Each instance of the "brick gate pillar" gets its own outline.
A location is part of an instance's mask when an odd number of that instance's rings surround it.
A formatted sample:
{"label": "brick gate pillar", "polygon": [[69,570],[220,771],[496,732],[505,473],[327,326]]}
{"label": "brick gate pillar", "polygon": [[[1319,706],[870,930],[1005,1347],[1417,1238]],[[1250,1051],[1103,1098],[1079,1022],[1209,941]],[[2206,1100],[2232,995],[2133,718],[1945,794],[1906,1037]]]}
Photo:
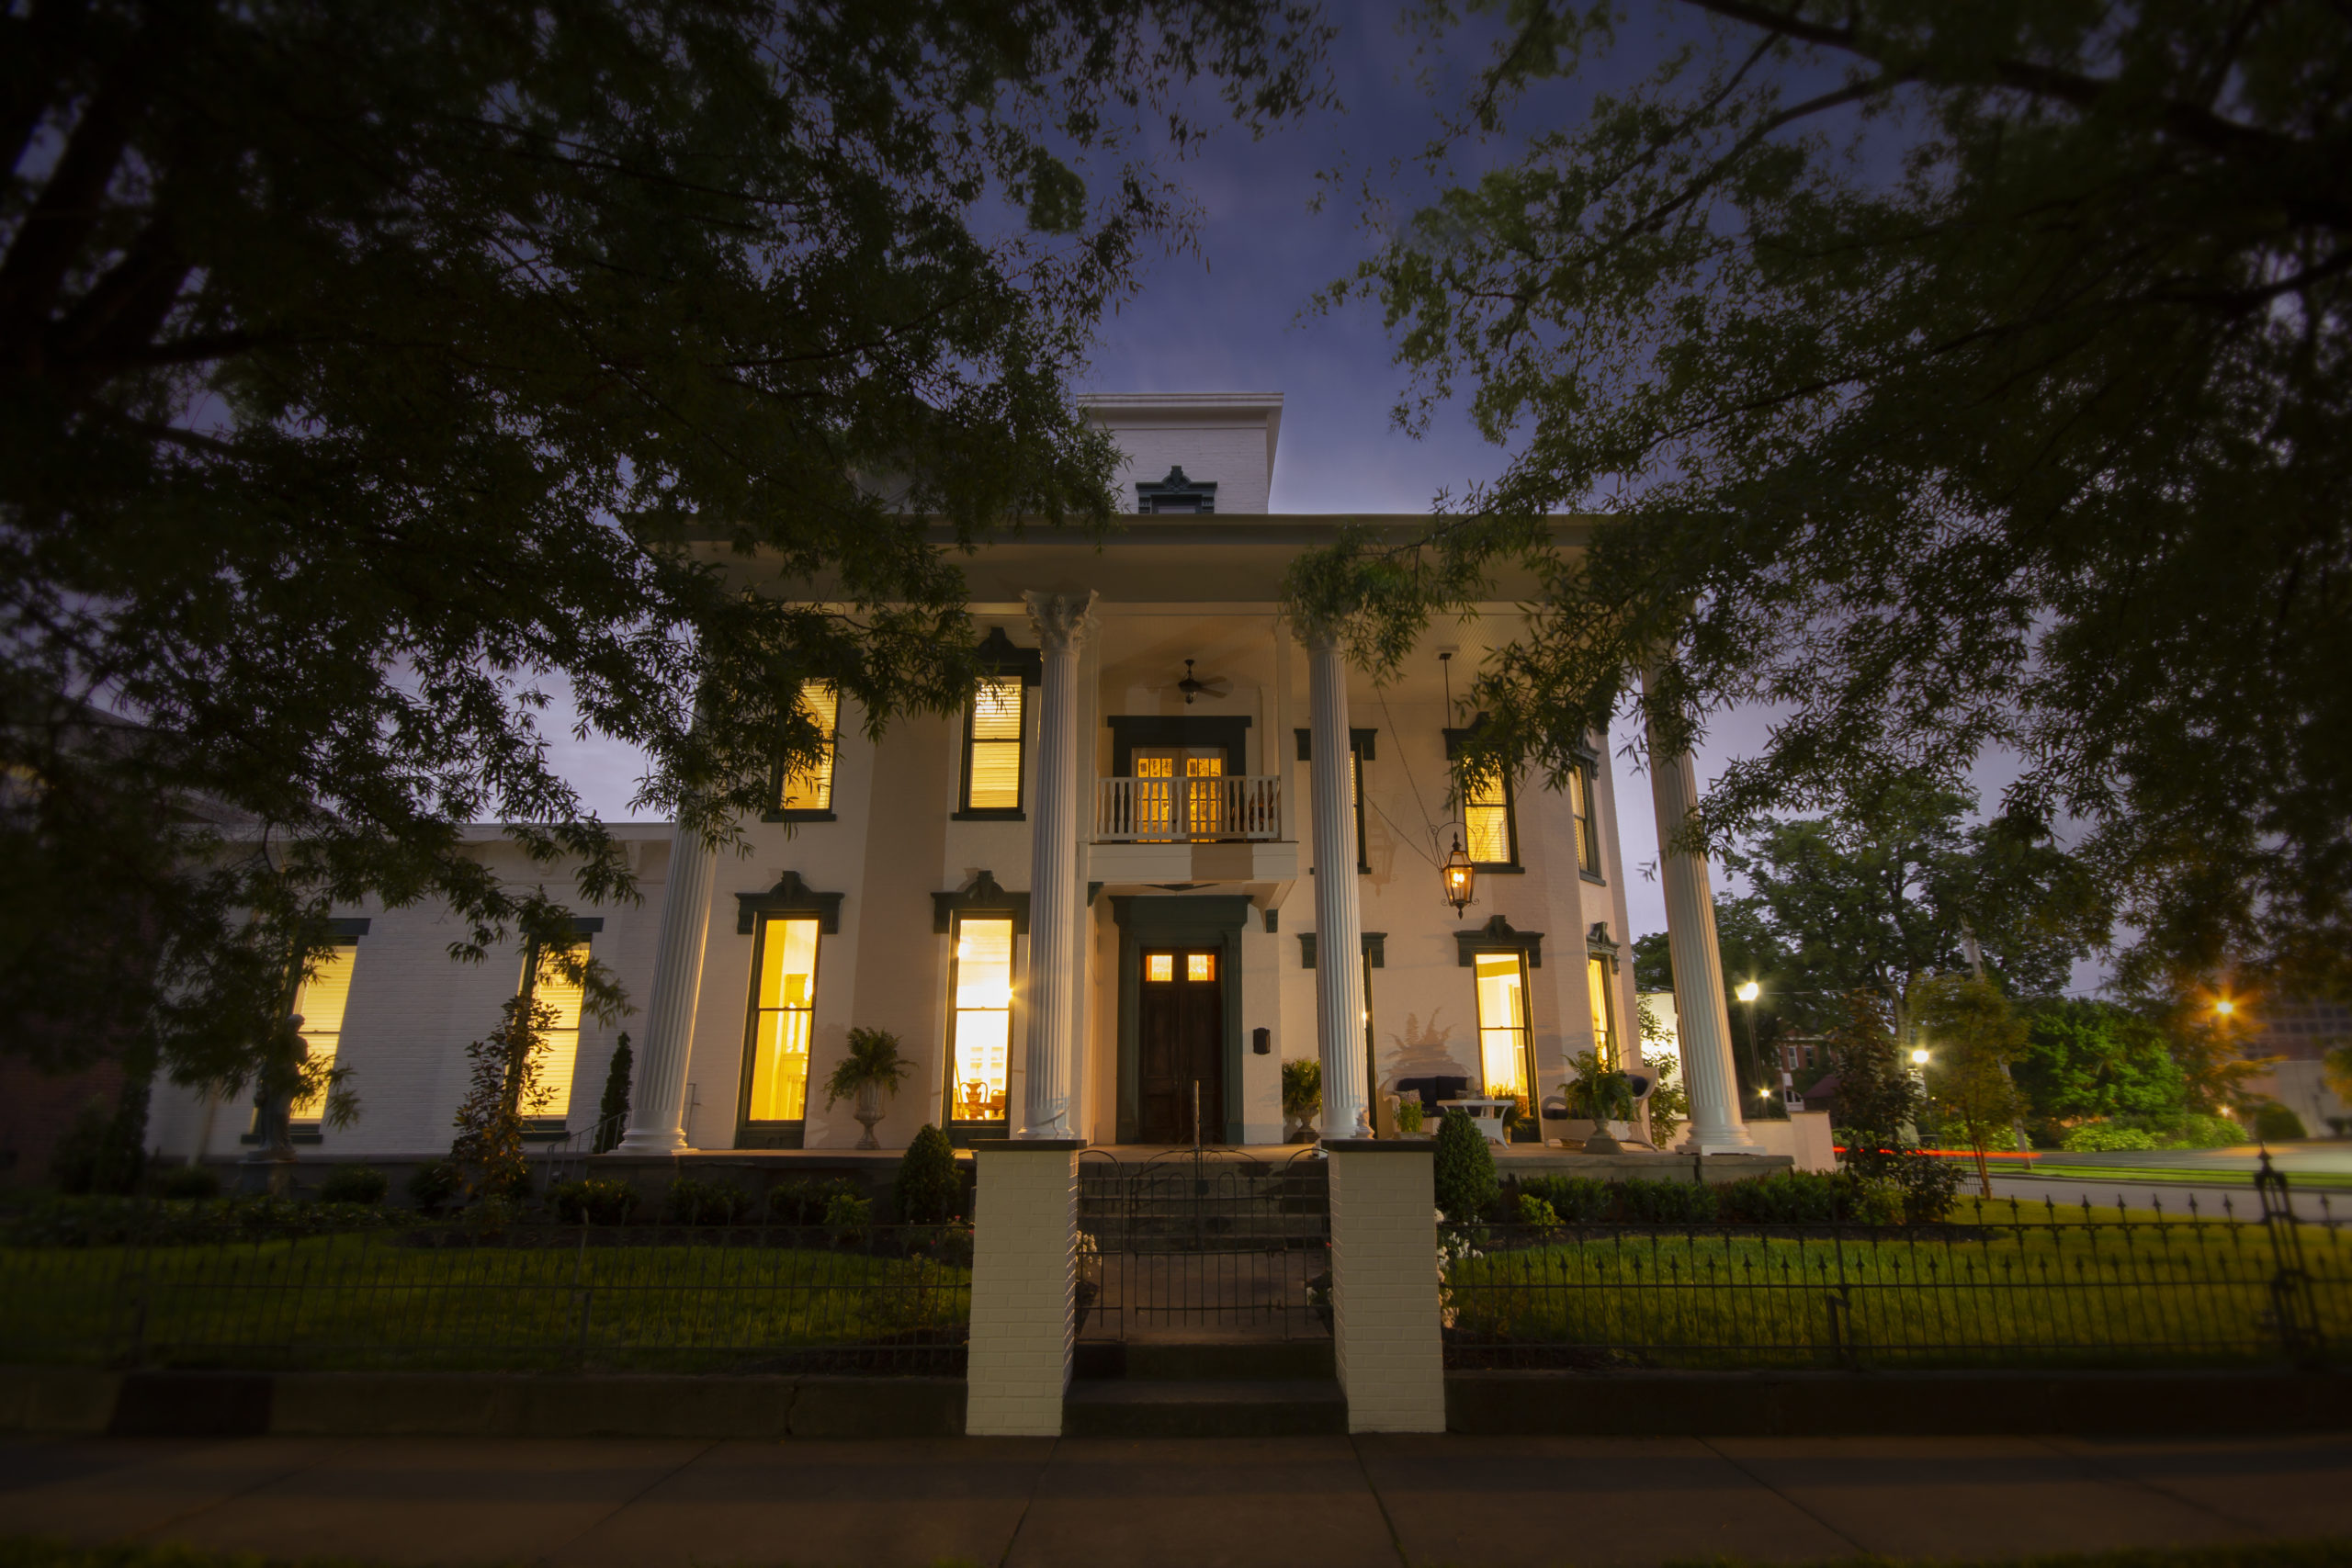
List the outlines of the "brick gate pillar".
{"label": "brick gate pillar", "polygon": [[1433,1145],[1420,1141],[1326,1140],[1322,1145],[1329,1157],[1335,1348],[1338,1374],[1348,1402],[1351,1432],[1441,1432],[1446,1428],[1433,1175]]}
{"label": "brick gate pillar", "polygon": [[1069,1375],[1074,1329],[1076,1163],[1080,1139],[976,1141],[977,1185],[967,1374],[967,1434],[974,1436],[1058,1436]]}

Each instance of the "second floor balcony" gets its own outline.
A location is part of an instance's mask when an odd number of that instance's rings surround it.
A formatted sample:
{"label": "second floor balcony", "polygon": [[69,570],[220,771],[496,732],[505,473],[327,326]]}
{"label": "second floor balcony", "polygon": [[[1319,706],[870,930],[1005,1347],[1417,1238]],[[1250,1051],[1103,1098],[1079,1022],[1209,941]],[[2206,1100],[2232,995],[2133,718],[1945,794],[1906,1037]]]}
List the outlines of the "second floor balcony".
{"label": "second floor balcony", "polygon": [[1109,777],[1098,779],[1093,839],[1096,843],[1187,844],[1267,842],[1282,839],[1281,781],[1274,776],[1212,775],[1182,777]]}

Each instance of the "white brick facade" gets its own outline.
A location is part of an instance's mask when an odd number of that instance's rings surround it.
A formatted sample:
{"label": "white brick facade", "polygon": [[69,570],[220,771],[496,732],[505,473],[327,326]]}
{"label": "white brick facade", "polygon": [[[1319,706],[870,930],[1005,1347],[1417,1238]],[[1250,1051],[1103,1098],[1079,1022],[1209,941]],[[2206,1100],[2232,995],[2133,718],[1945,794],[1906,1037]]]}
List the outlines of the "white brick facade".
{"label": "white brick facade", "polygon": [[1058,1436],[1069,1377],[1074,1333],[1076,1143],[1059,1142],[980,1145],[968,1349],[967,1432],[975,1436]]}
{"label": "white brick facade", "polygon": [[1348,1401],[1350,1430],[1357,1432],[1440,1432],[1446,1428],[1431,1147],[1394,1144],[1352,1149],[1340,1143],[1329,1145],[1335,1350],[1339,1378]]}

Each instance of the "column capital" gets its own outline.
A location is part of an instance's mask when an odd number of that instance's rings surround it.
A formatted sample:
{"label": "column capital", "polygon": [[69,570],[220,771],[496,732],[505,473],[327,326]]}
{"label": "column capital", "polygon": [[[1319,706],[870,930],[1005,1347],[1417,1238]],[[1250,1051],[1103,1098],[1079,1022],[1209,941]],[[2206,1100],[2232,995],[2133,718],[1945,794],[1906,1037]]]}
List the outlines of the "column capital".
{"label": "column capital", "polygon": [[1092,613],[1099,595],[1091,590],[1080,592],[1024,591],[1022,596],[1043,649],[1053,651],[1075,651],[1092,634],[1096,624]]}

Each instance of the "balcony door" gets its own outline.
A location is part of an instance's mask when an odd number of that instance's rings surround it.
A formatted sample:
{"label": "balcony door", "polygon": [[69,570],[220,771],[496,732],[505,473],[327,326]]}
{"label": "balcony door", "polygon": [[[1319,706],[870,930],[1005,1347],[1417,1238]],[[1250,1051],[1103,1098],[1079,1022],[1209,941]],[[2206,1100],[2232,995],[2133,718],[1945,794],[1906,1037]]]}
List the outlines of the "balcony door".
{"label": "balcony door", "polygon": [[1227,753],[1223,747],[1191,746],[1138,748],[1133,753],[1135,784],[1135,824],[1138,841],[1173,841],[1220,838],[1228,830],[1226,784]]}

